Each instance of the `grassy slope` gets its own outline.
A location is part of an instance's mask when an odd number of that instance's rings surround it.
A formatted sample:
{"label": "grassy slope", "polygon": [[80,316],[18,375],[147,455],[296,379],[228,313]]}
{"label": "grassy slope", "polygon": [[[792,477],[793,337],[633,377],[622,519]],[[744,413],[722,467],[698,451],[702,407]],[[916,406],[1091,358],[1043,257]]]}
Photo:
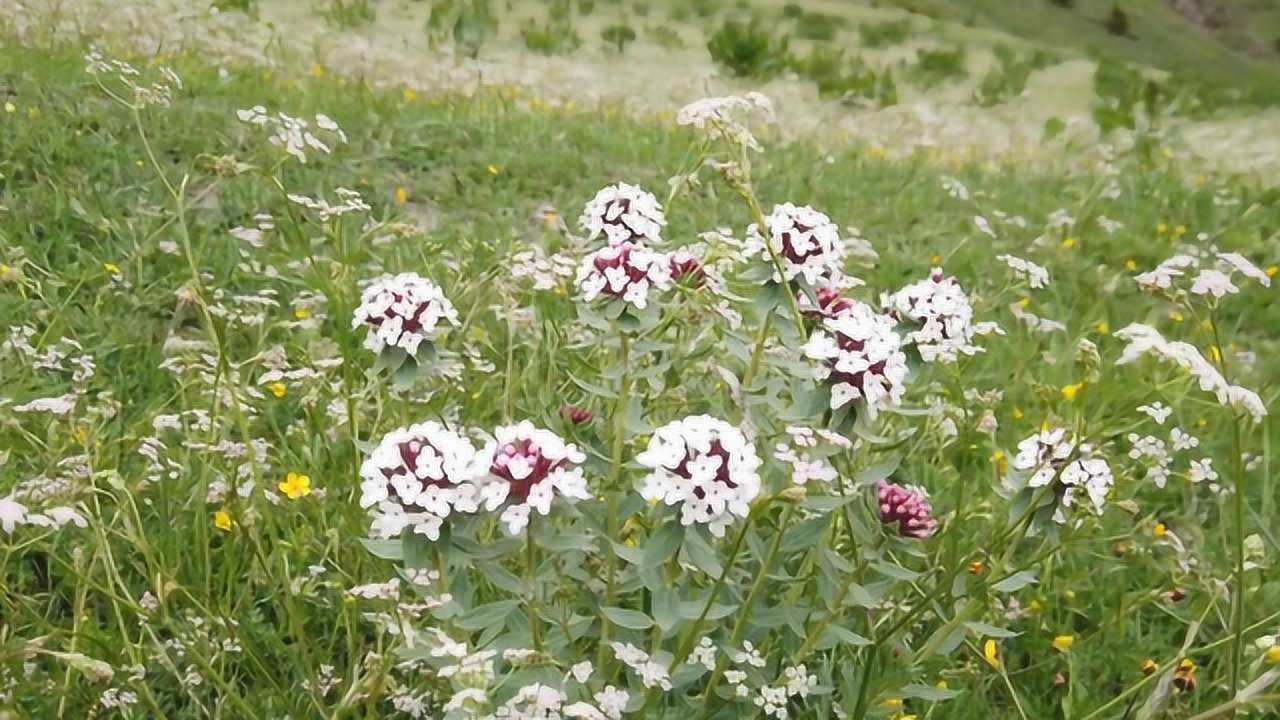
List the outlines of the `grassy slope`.
{"label": "grassy slope", "polygon": [[[1255,59],[1221,41],[1212,34],[1195,26],[1170,8],[1164,0],[1128,0],[1120,5],[1130,16],[1131,38],[1117,37],[1106,32],[1103,23],[1113,4],[1111,0],[1077,0],[1073,9],[1062,9],[1045,0],[1025,0],[1017,2],[1002,0],[887,0],[893,4],[923,11],[935,16],[996,27],[1024,39],[1065,48],[1078,48],[1094,56],[1115,57],[1175,72],[1211,84],[1226,83],[1267,102],[1280,100],[1280,62],[1274,54],[1262,59]],[[1274,26],[1274,18],[1265,10],[1250,6],[1239,9],[1231,31],[1264,32],[1257,28]]]}
{"label": "grassy slope", "polygon": [[[153,144],[171,176],[190,174],[196,189],[218,184],[217,200],[190,211],[198,267],[228,293],[276,289],[284,300],[310,288],[328,296],[328,318],[316,333],[288,330],[288,306],[273,311],[263,331],[230,331],[228,349],[239,360],[277,341],[298,358],[320,337],[335,339],[354,374],[368,362],[347,322],[357,281],[378,267],[421,270],[441,281],[459,307],[485,307],[496,301],[478,277],[527,234],[527,216],[540,202],[552,202],[569,217],[600,186],[621,178],[659,189],[685,156],[690,138],[683,132],[600,115],[526,115],[506,110],[501,99],[417,101],[331,80],[284,83],[243,68],[224,83],[196,57],[177,60],[188,86],[171,109],[149,113]],[[1113,358],[1118,344],[1093,328],[1143,319],[1179,333],[1166,308],[1141,298],[1121,274],[1126,257],[1147,268],[1169,254],[1168,242],[1152,240],[1157,222],[1222,233],[1221,243],[1262,260],[1276,250],[1264,242],[1280,228],[1280,202],[1245,187],[1223,188],[1244,201],[1238,209],[1214,206],[1215,186],[1189,187],[1159,167],[1125,168],[1121,200],[1088,202],[1095,179],[1043,177],[1019,168],[952,168],[980,199],[980,208],[950,198],[938,185],[946,170],[917,162],[887,163],[845,152],[824,163],[824,149],[798,146],[769,153],[761,166],[764,198],[814,204],[842,223],[858,224],[883,254],[882,267],[866,275],[873,287],[890,287],[925,274],[935,254],[977,294],[980,316],[1000,319],[1012,336],[978,359],[973,377],[985,387],[1004,388],[1001,436],[1016,439],[1035,429],[1045,413],[1089,412],[1150,397],[1082,397],[1077,406],[1064,405],[1051,389],[1078,380],[1068,359],[1077,337],[1091,337]],[[281,402],[264,401],[255,431],[273,440],[272,470],[304,469],[331,492],[327,499],[271,509],[252,531],[219,534],[197,492],[210,469],[199,452],[185,456],[186,475],[142,493],[140,534],[108,498],[95,524],[109,534],[123,587],[114,589],[99,544],[68,531],[6,560],[0,585],[6,628],[20,639],[49,634],[55,648],[76,637],[81,650],[124,667],[133,644],[149,652],[140,624],[166,637],[190,631],[183,610],[234,619],[245,653],[221,656],[199,696],[239,718],[220,682],[265,716],[309,717],[317,711],[297,685],[329,662],[344,676],[374,640],[340,592],[350,584],[387,579],[390,565],[371,560],[355,540],[365,528],[349,482],[357,455],[345,436],[326,442],[327,416],[295,406],[291,397]],[[183,259],[157,252],[159,241],[177,239],[164,198],[125,115],[96,98],[77,54],[30,53],[11,47],[0,52],[0,70],[17,111],[0,120],[0,250],[25,253],[29,275],[43,279],[39,294],[0,285],[0,317],[34,323],[49,339],[71,335],[99,359],[96,387],[127,401],[119,418],[90,427],[82,446],[56,421],[28,436],[2,426],[0,446],[14,450],[0,487],[48,469],[58,455],[87,451],[96,467],[119,469],[131,487],[141,472],[135,449],[155,413],[182,407],[190,391],[160,369],[160,343],[174,323],[195,323],[175,309],[174,294],[190,280]],[[1216,534],[1195,537],[1195,529],[1217,515],[1217,504],[1182,486],[1146,499],[1138,522],[1112,512],[1106,532],[1058,564],[1050,582],[1031,592],[1046,608],[1009,653],[1031,717],[1051,717],[1060,698],[1050,689],[1053,673],[1067,668],[1047,647],[1054,632],[1071,630],[1084,638],[1073,656],[1076,707],[1093,707],[1133,680],[1142,657],[1172,657],[1184,631],[1176,613],[1137,603],[1120,624],[1097,609],[1124,597],[1139,598],[1173,583],[1167,557],[1141,553],[1126,562],[1108,562],[1111,539],[1144,532],[1156,516],[1183,530],[1212,557],[1221,557]],[[412,204],[430,206],[439,228],[426,239],[324,249],[342,261],[323,272],[285,269],[309,251],[305,239],[291,237],[253,256],[282,270],[279,280],[240,267],[239,248],[225,232],[260,210],[288,213],[275,189],[254,175],[217,179],[196,156],[228,153],[265,163],[272,155],[232,118],[235,109],[263,102],[296,114],[327,112],[352,135],[334,159],[287,170],[289,189],[329,196],[338,185],[357,188],[374,204],[374,217],[400,217],[392,193],[403,185]],[[1055,285],[1033,299],[1031,310],[1066,321],[1069,333],[1038,341],[1016,328],[1005,310],[990,303],[1007,276],[991,259],[998,250],[1028,255],[1052,268]],[[515,359],[535,380],[519,384],[518,413],[547,423],[568,383],[551,389],[540,374],[563,378],[563,364],[589,365],[592,349],[577,348],[546,358],[519,350]],[[950,660],[942,667],[966,698],[939,708],[933,719],[1010,716],[1005,694],[991,675]],[[1275,378],[1274,293],[1231,305],[1230,333],[1260,355],[1261,377]],[[92,705],[100,688],[77,682],[64,690],[56,665],[41,664],[19,691],[20,711],[48,718],[64,696],[72,711]],[[747,222],[735,201],[713,188],[672,208],[669,238],[679,244],[710,227]],[[469,373],[461,410],[472,425],[496,422],[502,373]],[[1080,218],[1077,246],[1028,249],[1044,216],[1064,206]],[[43,371],[9,368],[2,394],[18,402],[66,390]],[[196,716],[173,674],[151,662],[148,679],[166,716]],[[472,330],[487,358],[502,366],[505,330],[501,320],[483,311]],[[972,229],[977,209],[1025,215],[1033,229],[1000,226],[1001,240],[991,243]],[[310,563],[325,564],[333,581],[291,602],[279,589]],[[173,585],[163,614],[141,621],[129,603],[158,577]],[[908,472],[936,490],[954,479],[955,469],[911,457]],[[1099,212],[1126,222],[1126,229],[1107,237],[1087,221]],[[1224,433],[1204,429],[1205,453],[1224,453]],[[115,286],[103,272],[104,261],[117,264],[132,287]],[[687,390],[693,406],[715,390],[699,380]],[[86,547],[87,571],[67,561],[74,546]],[[971,461],[984,474],[992,447],[978,447]],[[393,399],[387,417],[406,416],[412,404]],[[568,300],[538,300],[568,315]],[[1169,387],[1168,401],[1187,388],[1179,381]],[[1007,419],[1013,407],[1025,409],[1025,420]],[[1206,403],[1202,412],[1216,420],[1221,412]],[[1043,365],[1041,351],[1062,359]],[[1193,427],[1196,415],[1174,419]]]}

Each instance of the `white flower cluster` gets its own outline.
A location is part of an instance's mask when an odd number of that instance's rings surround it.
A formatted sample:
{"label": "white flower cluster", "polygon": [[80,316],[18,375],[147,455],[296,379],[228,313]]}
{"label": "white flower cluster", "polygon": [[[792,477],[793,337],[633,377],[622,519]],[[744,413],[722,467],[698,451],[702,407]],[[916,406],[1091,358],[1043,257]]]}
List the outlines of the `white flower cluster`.
{"label": "white flower cluster", "polygon": [[364,508],[374,508],[371,533],[379,538],[398,537],[406,527],[433,540],[438,539],[443,521],[453,513],[472,513],[478,509],[486,454],[477,451],[468,439],[434,421],[425,421],[387,434],[362,465],[360,473],[362,479],[360,504]]}
{"label": "white flower cluster", "polygon": [[827,483],[834,482],[838,476],[837,472],[825,455],[816,452],[820,445],[825,444],[838,449],[851,449],[852,442],[843,436],[826,429],[814,429],[796,426],[789,426],[785,429],[790,438],[790,443],[778,443],[775,448],[774,458],[790,466],[792,480],[795,485],[804,485],[810,482]]}
{"label": "white flower cluster", "polygon": [[[268,139],[272,144],[282,148],[290,155],[305,164],[307,160],[307,148],[326,154],[331,154],[330,144],[337,142],[347,143],[347,135],[328,115],[316,114],[313,120],[316,131],[312,132],[312,124],[305,119],[290,116],[282,112],[269,114],[264,106],[259,105],[251,108],[237,111],[237,118],[243,122],[265,128],[271,133]],[[321,139],[317,132],[321,133],[328,142]]]}
{"label": "white flower cluster", "polygon": [[835,316],[823,318],[821,329],[815,331],[802,349],[805,356],[820,363],[816,369],[816,376],[831,385],[831,409],[837,409],[860,399],[869,417],[873,420],[880,410],[899,404],[905,391],[907,368],[906,357],[901,348],[902,341],[895,329],[895,323],[889,316],[879,313],[864,303],[854,301],[848,309]]}
{"label": "white flower cluster", "polygon": [[585,206],[579,222],[588,235],[588,241],[604,234],[610,246],[625,243],[662,243],[661,232],[666,223],[662,208],[655,196],[639,187],[622,182],[601,189]]}
{"label": "white flower cluster", "polygon": [[1271,278],[1245,257],[1237,253],[1219,253],[1215,254],[1216,264],[1205,268],[1200,258],[1190,254],[1176,254],[1160,263],[1155,269],[1136,275],[1135,280],[1142,289],[1150,292],[1174,289],[1175,282],[1193,271],[1197,272],[1189,288],[1190,294],[1203,296],[1212,295],[1216,300],[1239,292],[1239,287],[1234,284],[1232,276],[1237,272],[1260,283],[1263,287],[1270,287]]}
{"label": "white flower cluster", "polygon": [[665,290],[672,285],[669,256],[633,243],[606,246],[584,258],[578,270],[576,281],[585,302],[591,302],[602,296],[617,298],[641,310],[648,306],[650,290]]}
{"label": "white flower cluster", "polygon": [[993,322],[973,323],[973,311],[969,300],[955,277],[945,277],[941,268],[934,268],[928,278],[906,286],[892,295],[882,295],[882,304],[894,317],[920,326],[906,334],[905,343],[914,344],[925,362],[954,363],[960,355],[973,355],[983,351],[972,343],[974,336],[1001,331]]}
{"label": "white flower cluster", "polygon": [[[1029,487],[1037,488],[1053,485],[1060,498],[1062,508],[1074,507],[1079,492],[1085,493],[1096,512],[1101,512],[1115,480],[1107,460],[1096,454],[1091,446],[1077,443],[1063,428],[1049,428],[1036,433],[1019,443],[1018,452],[1012,464],[1015,469],[1030,472]],[[1061,522],[1062,516],[1059,510],[1054,517]]]}
{"label": "white flower cluster", "polygon": [[1115,332],[1115,337],[1128,343],[1116,364],[1121,365],[1132,362],[1144,355],[1151,354],[1162,360],[1172,362],[1185,369],[1197,380],[1200,388],[1204,391],[1213,393],[1220,404],[1245,411],[1257,422],[1267,415],[1267,409],[1257,393],[1241,386],[1230,384],[1216,367],[1199,353],[1199,349],[1187,342],[1166,340],[1156,328],[1140,323],[1133,323]]}
{"label": "white flower cluster", "polygon": [[649,654],[637,647],[629,643],[610,642],[610,646],[614,653],[616,658],[638,675],[643,685],[647,688],[659,687],[663,690],[670,690],[672,686],[670,678],[670,669],[666,666],[653,660]]}
{"label": "white flower cluster", "polygon": [[399,347],[411,356],[416,354],[422,342],[434,342],[441,333],[443,323],[458,325],[459,319],[456,310],[440,288],[432,282],[414,273],[402,273],[398,275],[385,275],[371,282],[362,293],[361,302],[353,314],[352,329],[365,325],[370,329],[364,344],[366,348],[379,353],[389,347]]}
{"label": "white flower cluster", "polygon": [[678,111],[676,120],[678,125],[691,126],[704,132],[709,140],[726,139],[730,142],[758,152],[762,149],[748,126],[749,117],[757,113],[768,122],[774,122],[774,110],[770,99],[759,92],[751,91],[742,96],[731,96],[703,98],[685,106]]}
{"label": "white flower cluster", "polygon": [[842,276],[845,249],[837,227],[825,214],[807,206],[796,206],[790,203],[776,205],[766,220],[768,236],[767,241],[761,234],[757,224],[748,226],[743,256],[751,257],[761,253],[768,255],[769,248],[778,256],[784,275],[779,281],[789,281],[800,275],[811,285],[836,281]]}
{"label": "white flower cluster", "polygon": [[641,493],[646,500],[681,506],[681,523],[686,526],[696,523],[705,523],[714,536],[721,537],[735,517],[746,518],[751,504],[760,492],[761,483],[758,471],[761,463],[754,446],[741,431],[724,421],[705,415],[694,415],[668,424],[654,431],[646,449],[635,458],[652,472],[644,480]]}
{"label": "white flower cluster", "polygon": [[995,256],[1013,271],[1014,275],[1026,281],[1031,289],[1042,289],[1048,286],[1050,278],[1047,269],[1031,261],[1008,254]]}
{"label": "white flower cluster", "polygon": [[339,187],[334,191],[338,198],[337,204],[330,203],[322,198],[314,198],[304,195],[291,193],[287,196],[292,202],[316,213],[318,218],[322,222],[327,222],[332,219],[346,214],[360,212],[368,212],[371,208],[358,192],[347,188]]}
{"label": "white flower cluster", "polygon": [[535,511],[544,516],[549,514],[552,501],[556,494],[572,499],[590,499],[590,493],[580,465],[587,458],[575,445],[566,443],[554,433],[536,427],[527,420],[514,425],[500,427],[495,430],[497,444],[489,464],[489,479],[480,490],[486,509],[492,511],[506,505],[500,517],[510,534],[517,534],[528,525],[530,513]]}
{"label": "white flower cluster", "polygon": [[82,528],[87,527],[87,520],[74,508],[67,506],[57,506],[44,508],[41,512],[33,512],[12,494],[0,498],[0,529],[6,534],[12,534],[17,526],[27,525],[52,529],[60,529],[69,524]]}
{"label": "white flower cluster", "polygon": [[[1131,446],[1128,454],[1131,459],[1143,462],[1146,469],[1146,478],[1151,480],[1159,488],[1164,488],[1171,473],[1171,467],[1176,453],[1191,450],[1199,446],[1199,439],[1175,426],[1170,432],[1168,443],[1152,435],[1140,435],[1136,433],[1130,433],[1126,436]],[[1193,483],[1216,479],[1216,472],[1212,471],[1210,458],[1199,461],[1191,461],[1188,470],[1188,479]],[[1138,409],[1161,425],[1172,410],[1157,403],[1153,406],[1143,406]]]}
{"label": "white flower cluster", "polygon": [[113,77],[127,88],[132,98],[132,105],[137,108],[144,108],[149,106],[170,107],[174,88],[180,89],[184,86],[179,76],[167,66],[160,66],[158,70],[162,79],[148,84],[139,81],[141,74],[133,65],[117,59],[107,60],[98,51],[91,51],[85,56],[86,72],[91,75]]}

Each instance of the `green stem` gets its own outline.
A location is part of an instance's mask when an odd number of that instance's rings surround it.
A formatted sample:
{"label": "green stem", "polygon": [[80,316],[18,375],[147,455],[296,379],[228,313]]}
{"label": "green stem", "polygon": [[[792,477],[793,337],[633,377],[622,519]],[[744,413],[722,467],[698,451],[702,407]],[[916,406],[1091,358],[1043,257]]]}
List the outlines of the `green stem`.
{"label": "green stem", "polygon": [[[777,556],[788,526],[794,514],[795,504],[789,504],[784,511],[776,532],[756,577],[741,607],[741,613],[737,619],[729,643],[731,649],[739,646],[749,625],[754,602],[762,589]],[[723,659],[718,662],[705,691],[700,717],[705,718],[710,716],[711,707],[719,681],[727,668],[727,664]]]}
{"label": "green stem", "polygon": [[[625,333],[619,332],[619,347],[618,360],[621,371],[618,397],[612,419],[613,430],[611,464],[608,480],[605,490],[607,496],[606,537],[604,541],[604,548],[606,567],[606,583],[605,606],[614,605],[616,569],[616,558],[611,544],[617,536],[617,495],[621,478],[625,446],[626,414],[628,410],[630,387],[630,341]],[[597,667],[603,667],[610,633],[610,620],[602,614],[600,639],[597,651]]]}
{"label": "green stem", "polygon": [[[1245,478],[1242,453],[1243,435],[1240,415],[1232,411],[1232,470],[1234,477],[1233,518],[1235,533],[1235,569],[1234,586],[1232,594],[1229,693],[1233,698],[1239,686],[1242,658],[1243,627],[1244,623],[1245,561],[1245,514],[1244,510]],[[1231,383],[1215,312],[1210,311],[1209,320],[1212,333],[1215,359],[1225,381]]]}
{"label": "green stem", "polygon": [[750,385],[758,373],[774,311],[770,310],[766,314],[759,327],[757,334],[755,346],[748,365],[743,375],[741,385],[745,406],[745,396]]}
{"label": "green stem", "polygon": [[538,599],[537,592],[537,551],[533,533],[534,513],[531,512],[526,530],[526,575],[529,586],[530,596],[527,605],[528,620],[534,649],[540,652],[542,651],[542,643],[537,610]]}

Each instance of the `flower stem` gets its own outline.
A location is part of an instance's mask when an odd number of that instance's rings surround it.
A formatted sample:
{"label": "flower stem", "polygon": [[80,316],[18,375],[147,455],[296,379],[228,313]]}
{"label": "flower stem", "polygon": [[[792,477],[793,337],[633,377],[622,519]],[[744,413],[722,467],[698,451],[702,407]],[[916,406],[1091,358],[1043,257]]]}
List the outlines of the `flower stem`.
{"label": "flower stem", "polygon": [[537,610],[538,599],[537,594],[537,551],[533,531],[535,514],[531,512],[526,530],[526,576],[529,587],[530,596],[527,605],[528,620],[534,649],[541,652],[542,648],[542,643]]}
{"label": "flower stem", "polygon": [[[748,627],[753,605],[767,578],[780,549],[781,543],[794,513],[795,504],[788,504],[779,522],[779,526],[753,583],[743,603],[740,614],[736,621],[729,643],[731,649],[739,646]],[[723,659],[718,662],[705,691],[700,717],[705,718],[710,716],[711,706],[719,682],[727,668],[727,664]]]}
{"label": "flower stem", "polygon": [[741,388],[744,398],[749,386],[757,375],[771,324],[774,311],[770,310],[766,314],[760,325],[757,335],[754,349],[748,365],[742,378]]}
{"label": "flower stem", "polygon": [[[626,333],[618,332],[619,344],[618,360],[621,371],[618,396],[612,419],[613,431],[610,473],[606,487],[606,530],[607,536],[604,540],[604,553],[606,565],[606,583],[605,606],[613,606],[615,593],[616,558],[611,544],[617,536],[617,504],[618,488],[621,478],[625,445],[626,417],[629,403],[630,383],[629,361],[630,341]],[[600,639],[597,651],[597,667],[603,667],[610,633],[610,620],[602,614]]]}

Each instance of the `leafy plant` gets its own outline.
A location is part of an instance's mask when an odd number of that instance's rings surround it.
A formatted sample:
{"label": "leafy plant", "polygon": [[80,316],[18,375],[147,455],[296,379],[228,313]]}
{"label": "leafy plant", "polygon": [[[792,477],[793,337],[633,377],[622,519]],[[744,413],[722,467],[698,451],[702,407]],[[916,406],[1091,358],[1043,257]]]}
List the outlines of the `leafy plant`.
{"label": "leafy plant", "polygon": [[636,34],[634,30],[630,25],[624,24],[615,24],[605,27],[602,31],[602,39],[606,42],[614,46],[619,54],[622,54],[625,50],[626,45],[632,42],[636,39]]}
{"label": "leafy plant", "polygon": [[550,20],[540,26],[527,27],[520,32],[526,47],[538,54],[547,55],[561,55],[571,53],[581,45],[581,39],[570,22],[566,20]]}
{"label": "leafy plant", "polygon": [[965,60],[966,52],[963,47],[957,47],[949,50],[940,48],[936,49],[921,49],[917,51],[916,63],[911,67],[912,76],[923,86],[928,87],[952,80],[965,77],[967,73]]}
{"label": "leafy plant", "polygon": [[713,60],[724,66],[735,76],[766,78],[774,75],[786,67],[789,57],[789,40],[785,37],[777,40],[765,30],[759,17],[753,17],[747,24],[733,19],[727,20],[708,39],[707,47]]}
{"label": "leafy plant", "polygon": [[990,70],[974,93],[974,101],[981,106],[990,106],[1021,95],[1025,89],[1029,77],[1032,72],[1047,66],[1053,62],[1053,57],[1045,51],[1038,49],[1027,55],[1020,54],[1004,45],[998,45],[993,49],[998,64]]}

